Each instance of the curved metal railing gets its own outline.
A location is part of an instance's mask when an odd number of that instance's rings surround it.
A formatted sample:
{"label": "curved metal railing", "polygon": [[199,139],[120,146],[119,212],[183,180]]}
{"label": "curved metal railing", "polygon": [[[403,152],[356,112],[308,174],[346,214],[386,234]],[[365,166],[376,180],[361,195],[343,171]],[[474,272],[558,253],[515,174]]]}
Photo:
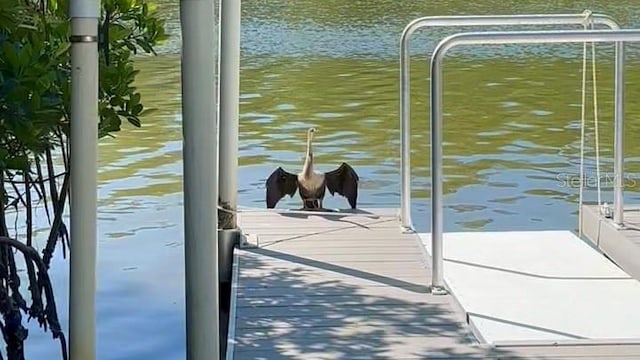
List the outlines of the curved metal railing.
{"label": "curved metal railing", "polygon": [[615,113],[615,163],[617,168],[615,184],[621,195],[623,122],[624,101],[622,95],[624,80],[621,70],[624,64],[623,51],[623,45],[625,41],[640,41],[640,29],[630,29],[628,30],[601,30],[559,31],[479,32],[461,33],[450,36],[439,42],[432,55],[430,66],[431,81],[430,88],[430,96],[431,106],[430,117],[432,150],[431,155],[432,207],[432,229],[431,233],[432,249],[432,291],[437,294],[445,293],[443,277],[443,186],[442,147],[442,61],[448,50],[460,45],[558,43],[603,42],[615,42],[616,46]]}
{"label": "curved metal railing", "polygon": [[[409,42],[410,38],[416,30],[426,27],[461,26],[489,26],[512,25],[582,25],[587,18],[595,24],[607,26],[612,29],[620,29],[616,21],[608,15],[585,12],[580,14],[552,14],[518,15],[447,16],[432,16],[415,19],[406,26],[401,36],[400,53],[400,99],[401,155],[401,210],[400,215],[401,225],[404,230],[409,232],[414,231],[411,213],[410,129],[410,97],[409,74],[410,67]],[[622,179],[618,185],[616,177],[614,204],[616,210],[614,214],[614,220],[618,223],[622,223]],[[622,175],[622,141],[617,141],[616,154],[619,152],[620,157],[616,157],[615,167]],[[622,62],[616,61],[616,81],[623,79],[623,71]],[[616,59],[622,59],[622,46],[616,46]],[[622,98],[623,88],[616,86],[616,98]],[[621,109],[616,106],[616,114],[622,114]],[[616,125],[616,134],[618,134],[618,125]]]}

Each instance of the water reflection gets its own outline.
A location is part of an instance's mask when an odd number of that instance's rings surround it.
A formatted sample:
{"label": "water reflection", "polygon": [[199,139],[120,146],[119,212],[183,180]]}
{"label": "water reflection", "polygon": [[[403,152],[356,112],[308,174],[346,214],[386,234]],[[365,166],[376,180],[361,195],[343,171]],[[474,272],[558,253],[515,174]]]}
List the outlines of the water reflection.
{"label": "water reflection", "polygon": [[[633,1],[448,1],[444,2],[350,1],[252,1],[243,1],[241,90],[239,203],[243,206],[264,207],[264,180],[277,165],[296,172],[301,168],[307,126],[318,127],[316,151],[320,169],[331,169],[343,161],[351,162],[362,177],[361,207],[395,207],[399,204],[398,41],[402,28],[414,18],[425,15],[538,13],[580,13],[586,8],[611,14],[625,27],[639,26],[640,10]],[[445,230],[570,229],[576,227],[577,191],[574,179],[579,167],[581,82],[581,45],[472,47],[457,50],[445,62]],[[161,8],[169,20],[171,38],[161,50],[161,58],[142,57],[137,64],[142,71],[138,84],[146,105],[158,110],[144,118],[141,129],[127,128],[114,139],[102,140],[100,150],[100,278],[98,300],[99,350],[101,359],[179,359],[184,355],[182,228],[182,187],[179,28],[178,2],[161,0]],[[414,220],[420,230],[428,230],[429,204],[428,53],[438,37],[455,32],[449,28],[418,34],[413,44],[412,80],[412,171]],[[597,56],[603,199],[611,200],[613,106],[611,45],[601,45]],[[628,46],[626,130],[633,135],[640,130],[638,101],[640,78],[637,45]],[[627,135],[627,202],[638,201],[639,148],[632,135]],[[53,346],[49,335],[32,328],[29,358],[49,358]],[[57,257],[53,268],[62,319],[66,318],[66,261]],[[586,155],[589,185],[595,186],[593,120],[588,103]],[[346,207],[343,198],[328,198],[327,206]],[[280,207],[299,206],[299,200],[284,199]],[[586,193],[588,201],[596,199],[593,188]]]}

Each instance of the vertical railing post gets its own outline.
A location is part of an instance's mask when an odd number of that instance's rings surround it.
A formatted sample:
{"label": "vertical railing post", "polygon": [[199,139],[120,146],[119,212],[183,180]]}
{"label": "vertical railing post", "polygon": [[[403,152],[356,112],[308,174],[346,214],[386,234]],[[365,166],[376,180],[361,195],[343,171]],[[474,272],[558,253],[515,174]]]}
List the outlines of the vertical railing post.
{"label": "vertical railing post", "polygon": [[237,227],[237,220],[235,212],[237,205],[238,142],[239,89],[240,85],[240,37],[241,15],[241,0],[221,0],[220,19],[220,69],[219,73],[220,85],[220,157],[220,173],[219,192],[221,206],[230,210],[224,213],[224,220],[221,225],[225,229],[233,229]]}
{"label": "vertical railing post", "polygon": [[71,0],[69,8],[69,14],[71,23],[70,52],[71,58],[70,163],[70,218],[71,231],[69,313],[69,354],[71,360],[96,360],[96,313],[95,309],[96,293],[97,203],[98,79],[99,68],[97,39],[100,10],[100,2],[96,0]]}
{"label": "vertical railing post", "polygon": [[442,136],[442,83],[440,66],[442,61],[436,57],[431,63],[430,69],[431,77],[430,107],[431,111],[430,127],[431,139],[431,175],[432,219],[431,223],[432,249],[432,280],[431,291],[433,294],[440,295],[447,293],[444,284],[443,271],[443,176],[442,155],[443,151]]}
{"label": "vertical railing post", "polygon": [[411,191],[410,142],[411,138],[410,119],[410,103],[409,74],[410,70],[409,55],[409,39],[413,32],[409,27],[410,32],[406,30],[402,33],[400,51],[400,131],[401,135],[400,139],[401,147],[401,205],[400,220],[403,231],[408,232],[413,231],[413,225],[411,217]]}
{"label": "vertical railing post", "polygon": [[216,360],[220,358],[219,298],[217,211],[218,195],[218,145],[216,72],[217,44],[218,40],[216,24],[214,0],[180,0],[180,16],[182,32],[182,57],[181,62],[182,84],[182,105],[184,188],[184,216],[186,339],[186,360]]}
{"label": "vertical railing post", "polygon": [[624,212],[623,208],[624,200],[623,196],[624,188],[624,94],[624,42],[616,42],[615,47],[615,116],[614,139],[614,195],[613,204],[614,208],[613,217],[613,222],[621,226],[624,224]]}

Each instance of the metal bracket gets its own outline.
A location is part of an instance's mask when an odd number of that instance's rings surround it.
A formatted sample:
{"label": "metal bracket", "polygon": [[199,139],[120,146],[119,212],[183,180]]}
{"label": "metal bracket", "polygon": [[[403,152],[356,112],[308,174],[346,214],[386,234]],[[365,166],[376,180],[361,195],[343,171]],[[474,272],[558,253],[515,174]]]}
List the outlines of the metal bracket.
{"label": "metal bracket", "polygon": [[605,217],[610,219],[613,218],[613,210],[609,204],[607,203],[603,203],[605,204],[602,204],[599,210],[601,215]]}
{"label": "metal bracket", "polygon": [[449,293],[444,286],[436,286],[432,285],[430,288],[432,294],[435,295],[448,295]]}
{"label": "metal bracket", "polygon": [[414,228],[409,226],[402,226],[401,224],[401,233],[404,234],[415,234],[416,232]]}
{"label": "metal bracket", "polygon": [[259,239],[259,235],[255,234],[242,233],[239,240],[238,247],[242,249],[245,248],[259,248],[260,246]]}
{"label": "metal bracket", "polygon": [[69,37],[69,41],[72,43],[89,43],[96,42],[98,41],[98,37],[93,35],[73,35]]}

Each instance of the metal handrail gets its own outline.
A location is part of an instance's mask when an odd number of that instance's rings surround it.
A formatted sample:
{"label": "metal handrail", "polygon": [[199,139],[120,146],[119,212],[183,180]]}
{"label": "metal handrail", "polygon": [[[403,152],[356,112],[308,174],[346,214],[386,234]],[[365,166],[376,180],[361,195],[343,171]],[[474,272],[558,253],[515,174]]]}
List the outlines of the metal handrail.
{"label": "metal handrail", "polygon": [[[432,152],[431,154],[432,200],[432,230],[431,234],[432,246],[432,292],[439,294],[445,293],[443,278],[443,177],[442,160],[442,61],[447,51],[459,45],[547,43],[607,42],[616,42],[616,50],[620,50],[616,59],[616,67],[622,67],[624,61],[622,51],[623,41],[640,41],[640,29],[631,30],[603,30],[557,31],[483,32],[460,33],[443,39],[436,47],[432,55],[430,67],[431,80],[430,89],[431,110],[430,115]],[[624,104],[621,97],[616,96],[616,150],[621,146],[622,138]],[[616,79],[616,91],[624,86],[624,79]],[[615,155],[622,155],[621,151]]]}
{"label": "metal handrail", "polygon": [[[492,15],[470,16],[432,16],[415,19],[406,26],[401,36],[400,55],[400,99],[401,153],[401,207],[400,218],[402,228],[406,231],[414,231],[411,215],[410,132],[410,122],[409,49],[409,40],[413,33],[420,28],[438,26],[488,26],[511,25],[563,25],[584,24],[586,13],[581,14],[547,14],[525,15]],[[616,190],[614,198],[615,213],[613,219],[622,224],[622,182],[615,182]],[[605,25],[612,29],[620,29],[616,21],[608,15],[600,14],[591,14],[590,18],[594,24]],[[622,171],[622,148],[620,144],[616,149],[616,153],[621,157],[614,162],[617,170]],[[622,67],[616,60],[616,79],[622,79]],[[616,86],[616,97],[623,95],[623,88]],[[616,47],[616,57],[622,48]],[[621,109],[616,108],[616,113]]]}

